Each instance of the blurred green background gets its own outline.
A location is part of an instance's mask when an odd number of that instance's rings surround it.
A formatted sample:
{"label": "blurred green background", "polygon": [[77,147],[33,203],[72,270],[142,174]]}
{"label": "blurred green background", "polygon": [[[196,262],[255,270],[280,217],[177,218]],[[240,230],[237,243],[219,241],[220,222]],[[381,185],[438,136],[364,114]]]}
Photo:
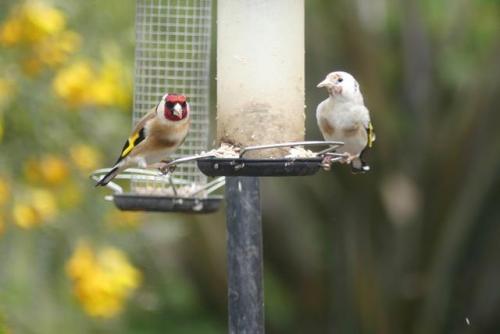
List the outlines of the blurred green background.
{"label": "blurred green background", "polygon": [[[306,87],[307,139],[321,139],[314,117],[315,107],[327,94],[314,86],[331,70],[347,70],[359,80],[378,136],[369,158],[373,171],[366,175],[352,175],[344,165],[306,178],[262,179],[265,274],[266,325],[267,333],[500,333],[500,207],[500,139],[498,106],[500,99],[500,0],[391,1],[387,0],[306,0]],[[0,333],[225,333],[227,326],[224,211],[208,216],[121,213],[102,198],[107,191],[95,189],[87,174],[92,170],[112,163],[130,128],[133,74],[135,2],[131,0],[29,1],[1,0],[0,11]]]}

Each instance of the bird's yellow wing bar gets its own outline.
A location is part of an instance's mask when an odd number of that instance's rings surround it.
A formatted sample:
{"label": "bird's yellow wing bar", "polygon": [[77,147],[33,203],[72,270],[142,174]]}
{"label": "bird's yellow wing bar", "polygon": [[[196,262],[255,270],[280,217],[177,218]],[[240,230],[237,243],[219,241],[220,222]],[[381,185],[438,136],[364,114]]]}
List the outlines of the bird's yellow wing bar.
{"label": "bird's yellow wing bar", "polygon": [[117,163],[129,155],[132,150],[140,143],[145,139],[144,128],[143,128],[138,131],[132,134],[127,140],[124,145]]}
{"label": "bird's yellow wing bar", "polygon": [[375,142],[376,137],[373,126],[371,122],[369,122],[367,130],[368,138],[368,147],[371,148],[373,144],[374,140]]}

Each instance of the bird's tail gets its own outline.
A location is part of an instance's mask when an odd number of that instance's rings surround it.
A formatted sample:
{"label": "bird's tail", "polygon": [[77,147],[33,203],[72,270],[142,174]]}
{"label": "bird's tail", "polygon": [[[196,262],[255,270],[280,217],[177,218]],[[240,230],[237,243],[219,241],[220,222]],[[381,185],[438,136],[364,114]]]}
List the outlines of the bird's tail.
{"label": "bird's tail", "polygon": [[95,186],[104,186],[108,184],[121,170],[122,169],[118,166],[115,166],[104,176],[97,182]]}

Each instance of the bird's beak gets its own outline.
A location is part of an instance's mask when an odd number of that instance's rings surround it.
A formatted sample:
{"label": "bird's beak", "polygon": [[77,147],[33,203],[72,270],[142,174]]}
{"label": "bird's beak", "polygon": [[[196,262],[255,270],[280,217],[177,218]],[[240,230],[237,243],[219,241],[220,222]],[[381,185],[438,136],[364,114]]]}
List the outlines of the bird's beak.
{"label": "bird's beak", "polygon": [[173,113],[176,117],[181,118],[182,116],[182,106],[178,103],[176,103],[173,109]]}
{"label": "bird's beak", "polygon": [[326,79],[324,80],[317,85],[318,88],[327,87],[332,87],[332,84],[329,79]]}

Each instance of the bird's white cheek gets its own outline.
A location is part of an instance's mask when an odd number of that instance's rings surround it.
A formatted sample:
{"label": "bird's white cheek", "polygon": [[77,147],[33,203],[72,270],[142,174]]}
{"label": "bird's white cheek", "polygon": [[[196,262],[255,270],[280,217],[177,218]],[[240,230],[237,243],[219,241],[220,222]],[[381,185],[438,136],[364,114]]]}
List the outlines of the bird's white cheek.
{"label": "bird's white cheek", "polygon": [[332,89],[333,93],[337,95],[341,95],[343,91],[343,90],[342,86],[334,86]]}

